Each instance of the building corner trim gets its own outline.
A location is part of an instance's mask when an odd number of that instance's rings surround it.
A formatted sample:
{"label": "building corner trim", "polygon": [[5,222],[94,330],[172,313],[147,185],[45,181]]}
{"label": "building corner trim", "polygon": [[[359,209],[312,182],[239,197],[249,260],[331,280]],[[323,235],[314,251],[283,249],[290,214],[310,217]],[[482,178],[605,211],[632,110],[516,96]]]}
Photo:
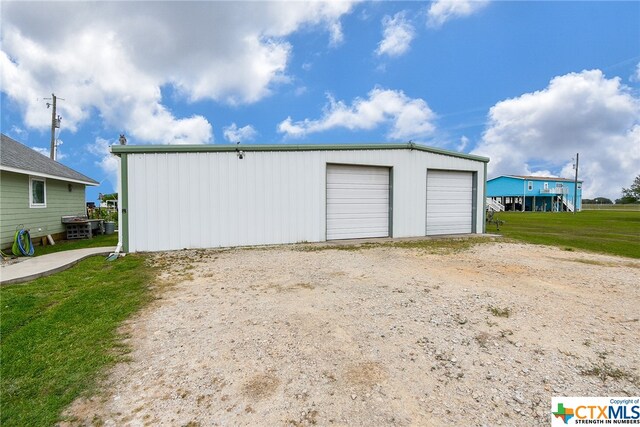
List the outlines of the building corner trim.
{"label": "building corner trim", "polygon": [[128,206],[128,155],[125,153],[121,153],[121,191],[122,191],[120,204],[121,202],[122,217],[120,222],[122,227],[122,237],[123,251],[127,253],[129,252],[129,229]]}

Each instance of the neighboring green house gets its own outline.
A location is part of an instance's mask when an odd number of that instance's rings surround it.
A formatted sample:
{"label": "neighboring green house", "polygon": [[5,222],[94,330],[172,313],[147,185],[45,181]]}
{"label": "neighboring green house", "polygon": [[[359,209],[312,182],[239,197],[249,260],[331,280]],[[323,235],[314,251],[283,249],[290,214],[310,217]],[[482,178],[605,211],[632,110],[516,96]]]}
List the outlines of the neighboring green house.
{"label": "neighboring green house", "polygon": [[2,133],[0,148],[0,247],[5,248],[11,246],[16,230],[22,228],[28,229],[33,239],[50,234],[60,238],[65,230],[60,217],[67,215],[85,215],[85,187],[99,185],[96,181],[39,153],[7,136]]}

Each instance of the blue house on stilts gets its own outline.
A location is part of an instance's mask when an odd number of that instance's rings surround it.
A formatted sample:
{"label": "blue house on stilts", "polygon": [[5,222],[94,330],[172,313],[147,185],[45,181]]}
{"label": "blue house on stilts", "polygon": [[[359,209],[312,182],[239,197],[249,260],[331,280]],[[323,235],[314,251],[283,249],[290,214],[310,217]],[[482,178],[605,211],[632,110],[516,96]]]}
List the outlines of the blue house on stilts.
{"label": "blue house on stilts", "polygon": [[[550,177],[504,175],[487,181],[487,207],[495,211],[534,211],[545,212],[580,211],[582,195],[582,180],[577,180],[577,194],[575,181],[570,179]],[[576,193],[578,198],[573,200]]]}

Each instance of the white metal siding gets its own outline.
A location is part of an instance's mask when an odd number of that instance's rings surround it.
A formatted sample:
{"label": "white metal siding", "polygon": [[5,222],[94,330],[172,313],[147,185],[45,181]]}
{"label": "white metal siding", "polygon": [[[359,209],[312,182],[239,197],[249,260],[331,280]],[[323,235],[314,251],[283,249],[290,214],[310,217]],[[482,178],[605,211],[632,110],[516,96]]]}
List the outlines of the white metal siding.
{"label": "white metal siding", "polygon": [[[325,151],[247,152],[241,161],[234,152],[127,154],[128,174],[128,206],[119,206],[126,208],[129,221],[129,252],[304,242],[317,242],[326,240],[326,164],[348,164],[393,167],[393,237],[421,236],[425,234],[425,218],[426,170],[431,169],[456,169],[476,172],[479,184],[485,180],[483,162],[414,150],[343,150]],[[477,209],[476,224],[483,224],[483,210]],[[483,206],[483,192],[478,191],[477,206]]]}
{"label": "white metal siding", "polygon": [[389,168],[379,167],[344,165],[327,165],[327,240],[356,238],[379,237],[389,237]]}
{"label": "white metal siding", "polygon": [[472,233],[472,211],[473,177],[472,173],[463,171],[451,171],[429,170],[427,174],[426,235]]}

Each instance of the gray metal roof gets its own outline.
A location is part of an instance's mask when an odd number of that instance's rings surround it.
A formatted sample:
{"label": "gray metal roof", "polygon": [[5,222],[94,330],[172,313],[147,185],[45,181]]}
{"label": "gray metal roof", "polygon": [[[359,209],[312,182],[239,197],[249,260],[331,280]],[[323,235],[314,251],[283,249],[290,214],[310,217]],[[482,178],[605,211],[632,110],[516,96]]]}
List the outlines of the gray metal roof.
{"label": "gray metal roof", "polygon": [[1,133],[0,144],[0,169],[13,171],[21,173],[53,177],[57,179],[84,183],[88,185],[98,185],[98,182],[60,163],[49,158]]}
{"label": "gray metal roof", "polygon": [[367,144],[307,144],[293,145],[283,144],[269,145],[265,144],[251,145],[237,145],[233,144],[219,145],[212,144],[194,145],[112,145],[111,152],[116,155],[140,153],[175,153],[186,152],[190,153],[209,152],[229,152],[240,150],[245,152],[254,151],[328,151],[338,150],[340,151],[351,150],[380,150],[403,149],[422,151],[454,157],[483,162],[489,162],[489,158],[475,155],[467,154],[411,143],[371,143]]}
{"label": "gray metal roof", "polygon": [[[549,181],[566,182],[574,182],[574,179],[557,177],[534,176],[512,175],[502,175],[497,177],[491,179],[491,180],[503,177],[513,178],[523,180]],[[579,179],[578,182],[582,182],[584,181]]]}

